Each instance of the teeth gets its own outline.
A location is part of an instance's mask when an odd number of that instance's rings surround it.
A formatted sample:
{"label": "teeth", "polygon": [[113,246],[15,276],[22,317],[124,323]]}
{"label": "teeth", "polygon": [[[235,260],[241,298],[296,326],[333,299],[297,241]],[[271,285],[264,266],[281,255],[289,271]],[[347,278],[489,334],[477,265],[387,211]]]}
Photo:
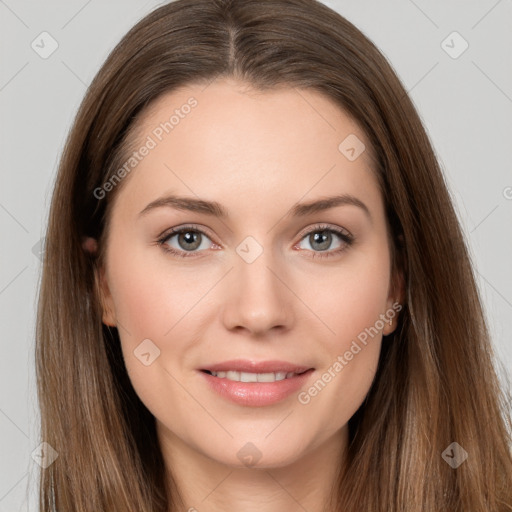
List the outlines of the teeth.
{"label": "teeth", "polygon": [[255,373],[232,371],[225,371],[213,372],[212,370],[211,374],[219,378],[226,378],[229,380],[241,382],[273,382],[291,378],[297,374],[293,372]]}
{"label": "teeth", "polygon": [[274,382],[276,379],[276,377],[274,373],[261,373],[259,374],[255,374],[257,377],[257,381],[260,382]]}
{"label": "teeth", "polygon": [[254,373],[240,372],[240,381],[243,382],[257,382],[257,374]]}

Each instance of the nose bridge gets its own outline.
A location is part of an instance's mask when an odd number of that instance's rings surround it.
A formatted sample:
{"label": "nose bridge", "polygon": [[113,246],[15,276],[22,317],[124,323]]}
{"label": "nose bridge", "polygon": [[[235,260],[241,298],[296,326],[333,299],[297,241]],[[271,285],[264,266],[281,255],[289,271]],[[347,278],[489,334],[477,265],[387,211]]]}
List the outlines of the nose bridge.
{"label": "nose bridge", "polygon": [[[271,249],[258,248],[251,240],[245,240],[238,247],[231,279],[228,287],[223,320],[227,328],[245,328],[254,333],[262,333],[275,327],[289,327],[292,320],[291,300],[290,293],[280,280],[274,275],[282,273],[281,268]],[[286,281],[285,276],[281,276],[282,281]]]}

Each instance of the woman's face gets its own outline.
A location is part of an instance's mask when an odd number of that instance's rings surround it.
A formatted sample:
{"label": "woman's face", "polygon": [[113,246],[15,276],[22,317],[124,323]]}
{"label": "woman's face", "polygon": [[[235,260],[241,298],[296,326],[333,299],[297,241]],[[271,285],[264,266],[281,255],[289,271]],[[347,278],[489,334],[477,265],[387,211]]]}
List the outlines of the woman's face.
{"label": "woman's face", "polygon": [[[260,93],[232,80],[216,80],[208,86],[190,85],[161,97],[144,116],[138,130],[137,153],[118,176],[125,180],[113,206],[102,283],[105,303],[104,322],[118,327],[127,371],[137,394],[156,419],[159,437],[169,453],[185,452],[233,466],[275,467],[290,464],[326,446],[341,446],[347,435],[347,423],[365,399],[376,372],[382,336],[391,332],[396,324],[391,291],[390,253],[383,201],[371,164],[369,143],[360,128],[331,101],[316,91],[287,88]],[[102,189],[108,194],[118,184],[113,182]],[[330,205],[320,201],[337,197]],[[204,370],[225,372],[216,376]],[[181,235],[169,231],[183,229]]]}

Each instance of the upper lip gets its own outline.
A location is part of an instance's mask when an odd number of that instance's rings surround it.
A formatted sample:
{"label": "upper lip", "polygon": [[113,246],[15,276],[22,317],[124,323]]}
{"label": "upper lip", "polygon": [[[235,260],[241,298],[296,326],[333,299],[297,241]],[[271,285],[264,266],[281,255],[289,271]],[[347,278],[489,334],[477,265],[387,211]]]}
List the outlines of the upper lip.
{"label": "upper lip", "polygon": [[311,367],[278,360],[266,361],[254,361],[238,359],[236,360],[226,361],[206,366],[201,370],[207,370],[211,372],[231,371],[235,371],[251,373],[268,373],[287,372],[302,373],[312,368]]}

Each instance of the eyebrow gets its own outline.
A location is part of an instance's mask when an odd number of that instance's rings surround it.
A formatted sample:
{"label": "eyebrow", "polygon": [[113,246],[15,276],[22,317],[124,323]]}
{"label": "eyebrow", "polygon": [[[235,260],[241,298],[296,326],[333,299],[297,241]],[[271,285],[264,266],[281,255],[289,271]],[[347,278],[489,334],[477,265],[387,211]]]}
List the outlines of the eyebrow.
{"label": "eyebrow", "polygon": [[[224,219],[228,218],[228,211],[218,202],[173,195],[168,195],[157,199],[148,204],[139,214],[139,216],[144,215],[150,211],[157,208],[166,207],[187,211],[200,213]],[[290,212],[292,216],[301,217],[327,210],[335,207],[347,205],[355,206],[363,210],[370,220],[372,219],[369,209],[361,200],[350,194],[344,194],[340,195],[330,196],[309,202],[299,203],[293,206]]]}

